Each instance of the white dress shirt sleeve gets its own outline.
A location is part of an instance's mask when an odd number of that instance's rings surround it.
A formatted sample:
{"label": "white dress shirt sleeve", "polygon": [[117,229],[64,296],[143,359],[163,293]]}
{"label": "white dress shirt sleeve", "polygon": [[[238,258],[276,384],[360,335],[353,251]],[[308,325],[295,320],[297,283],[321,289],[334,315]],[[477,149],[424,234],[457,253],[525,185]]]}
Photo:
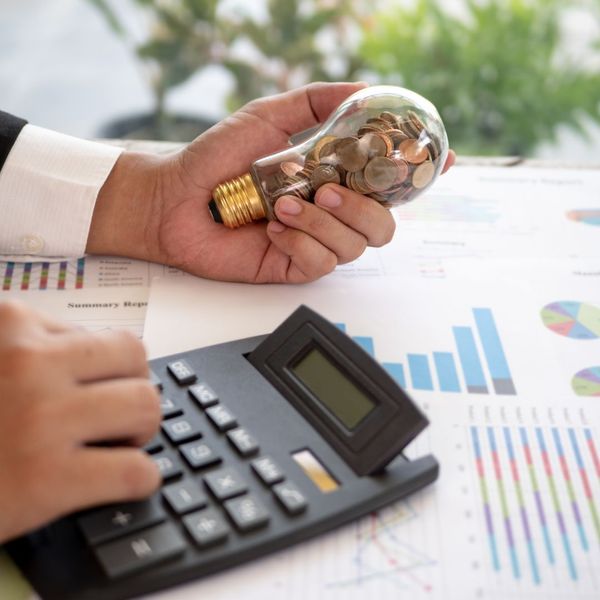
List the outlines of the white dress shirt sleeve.
{"label": "white dress shirt sleeve", "polygon": [[37,260],[80,256],[84,254],[94,206],[99,192],[123,149],[64,135],[27,124],[16,140],[0,173],[0,260],[33,261]]}

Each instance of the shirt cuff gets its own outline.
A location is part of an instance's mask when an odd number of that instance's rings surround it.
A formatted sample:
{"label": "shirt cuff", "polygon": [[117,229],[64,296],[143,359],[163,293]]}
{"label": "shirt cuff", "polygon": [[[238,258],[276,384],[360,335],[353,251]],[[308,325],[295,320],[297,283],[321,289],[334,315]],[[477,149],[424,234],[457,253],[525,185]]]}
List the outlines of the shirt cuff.
{"label": "shirt cuff", "polygon": [[2,259],[23,261],[54,257],[80,256],[84,254],[95,202],[101,188],[123,149],[76,138],[27,124],[14,144],[0,173],[0,251]]}

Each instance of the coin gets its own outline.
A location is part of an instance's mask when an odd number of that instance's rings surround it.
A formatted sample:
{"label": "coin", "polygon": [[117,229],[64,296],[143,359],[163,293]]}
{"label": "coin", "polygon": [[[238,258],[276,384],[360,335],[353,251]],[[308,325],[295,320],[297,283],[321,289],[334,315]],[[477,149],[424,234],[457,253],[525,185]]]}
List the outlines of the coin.
{"label": "coin", "polygon": [[340,176],[336,168],[331,165],[320,165],[315,168],[311,175],[310,179],[312,186],[315,190],[319,189],[323,185],[327,183],[333,183],[340,184]]}
{"label": "coin", "polygon": [[333,142],[337,142],[339,138],[333,135],[325,135],[315,144],[314,149],[315,156],[318,160],[322,156],[322,152],[325,147]]}
{"label": "coin", "polygon": [[341,140],[336,147],[336,152],[344,169],[349,172],[354,172],[364,168],[368,160],[368,151],[366,147],[359,142],[361,141],[357,138],[348,137]]}
{"label": "coin", "polygon": [[435,171],[435,167],[432,161],[428,161],[419,165],[414,171],[412,177],[412,185],[417,189],[421,189],[425,187],[430,183],[433,178]]}
{"label": "coin", "polygon": [[367,164],[364,170],[364,177],[367,184],[374,192],[382,192],[391,186],[395,181],[398,174],[398,167],[394,160],[384,157],[375,157]]}
{"label": "coin", "polygon": [[384,138],[384,134],[372,133],[368,133],[360,138],[360,143],[366,145],[369,159],[378,156],[387,156],[389,146],[393,146],[391,140],[387,137],[388,143]]}
{"label": "coin", "polygon": [[397,148],[404,141],[410,137],[406,133],[399,129],[392,129],[388,131],[387,130],[386,134],[391,140],[395,148]]}
{"label": "coin", "polygon": [[410,163],[415,164],[419,164],[425,161],[428,157],[428,151],[426,146],[422,146],[418,140],[414,139],[408,139],[401,143],[398,149],[404,159]]}
{"label": "coin", "polygon": [[394,184],[395,185],[402,183],[407,179],[409,171],[409,166],[406,161],[401,158],[392,157],[398,168],[398,172]]}
{"label": "coin", "polygon": [[389,111],[384,111],[380,114],[380,118],[385,121],[392,125],[395,128],[397,125],[397,119],[395,114]]}
{"label": "coin", "polygon": [[289,161],[285,161],[280,164],[281,169],[286,176],[292,176],[302,169],[302,165],[294,162]]}

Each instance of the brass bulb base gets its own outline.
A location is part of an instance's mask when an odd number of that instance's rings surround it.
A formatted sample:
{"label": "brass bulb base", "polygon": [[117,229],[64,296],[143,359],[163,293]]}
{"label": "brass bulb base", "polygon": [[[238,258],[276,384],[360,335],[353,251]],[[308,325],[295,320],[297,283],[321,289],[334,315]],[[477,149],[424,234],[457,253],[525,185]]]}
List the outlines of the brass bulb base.
{"label": "brass bulb base", "polygon": [[229,228],[236,228],[253,221],[265,218],[268,212],[260,193],[250,174],[250,172],[220,184],[213,190],[213,200],[209,206],[215,222],[221,222]]}

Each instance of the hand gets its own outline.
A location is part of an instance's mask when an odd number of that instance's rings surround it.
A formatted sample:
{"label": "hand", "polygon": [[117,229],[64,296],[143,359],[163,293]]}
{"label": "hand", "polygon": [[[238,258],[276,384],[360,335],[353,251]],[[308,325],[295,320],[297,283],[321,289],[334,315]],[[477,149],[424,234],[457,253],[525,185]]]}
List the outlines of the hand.
{"label": "hand", "polygon": [[[140,342],[129,333],[113,331],[91,334],[53,321],[14,302],[0,302],[0,543],[72,511],[100,503],[138,499],[151,493],[161,483],[158,470],[150,458],[136,446],[143,445],[153,436],[160,422],[158,393],[149,382],[144,350]],[[89,444],[112,440],[120,444],[113,447],[100,447]]]}
{"label": "hand", "polygon": [[[88,251],[92,253],[120,254],[175,266],[197,275],[217,279],[259,283],[274,282],[302,283],[316,279],[334,269],[336,265],[356,259],[367,246],[381,246],[391,240],[396,223],[390,212],[375,201],[343,187],[330,184],[319,189],[313,204],[288,196],[278,200],[274,210],[279,221],[254,223],[233,231],[213,222],[207,208],[213,190],[219,183],[246,172],[254,160],[286,147],[291,134],[311,127],[322,121],[349,95],[365,86],[361,84],[340,83],[336,84],[314,84],[286,93],[252,102],[202,135],[175,156],[165,159],[123,155],[103,189],[96,208],[88,242]],[[454,153],[450,154],[445,169],[454,162]],[[147,188],[141,201],[131,200]]]}

